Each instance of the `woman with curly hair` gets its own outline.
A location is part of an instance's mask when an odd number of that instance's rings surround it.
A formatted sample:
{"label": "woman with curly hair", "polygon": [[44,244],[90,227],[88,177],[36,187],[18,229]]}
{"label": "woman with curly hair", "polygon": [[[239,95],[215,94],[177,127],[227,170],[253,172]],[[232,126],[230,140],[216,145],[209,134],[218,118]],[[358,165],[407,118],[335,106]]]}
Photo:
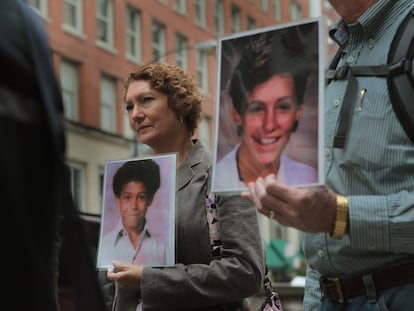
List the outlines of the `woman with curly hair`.
{"label": "woman with curly hair", "polygon": [[126,81],[124,99],[130,125],[140,142],[149,146],[155,154],[170,153],[178,153],[176,192],[176,262],[174,266],[157,268],[114,262],[114,268],[107,271],[107,278],[116,282],[116,289],[113,310],[157,310],[161,311],[174,310],[230,310],[242,310],[244,298],[254,295],[261,289],[265,268],[265,257],[255,208],[249,201],[244,199],[238,194],[215,195],[221,239],[221,251],[217,256],[213,255],[206,213],[205,201],[209,186],[209,178],[212,160],[211,154],[200,140],[193,139],[201,114],[202,97],[195,79],[176,66],[159,63],[154,63],[142,67],[130,74]]}

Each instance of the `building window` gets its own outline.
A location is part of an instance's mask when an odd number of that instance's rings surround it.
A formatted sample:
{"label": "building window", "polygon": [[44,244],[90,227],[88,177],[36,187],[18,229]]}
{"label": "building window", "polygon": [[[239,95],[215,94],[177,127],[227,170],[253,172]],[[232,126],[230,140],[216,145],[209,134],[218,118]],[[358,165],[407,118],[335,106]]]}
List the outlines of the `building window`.
{"label": "building window", "polygon": [[206,27],[206,13],[205,0],[196,0],[194,1],[195,17],[195,23],[201,27],[204,28]]}
{"label": "building window", "polygon": [[223,0],[215,0],[214,5],[214,16],[215,26],[215,30],[217,37],[220,37],[224,35],[224,19]]}
{"label": "building window", "polygon": [[136,9],[129,5],[127,5],[126,16],[126,57],[131,60],[135,62],[141,62],[141,50],[140,46],[141,30],[141,24],[140,26],[141,19],[140,12]]}
{"label": "building window", "polygon": [[79,117],[78,115],[79,107],[79,75],[78,64],[62,58],[60,72],[61,87],[64,107],[64,114],[67,119],[75,121],[78,121]]}
{"label": "building window", "polygon": [[101,78],[100,90],[101,112],[101,128],[106,131],[114,133],[116,132],[116,80],[108,76],[104,75]]}
{"label": "building window", "polygon": [[104,173],[104,169],[105,168],[99,167],[99,173],[98,180],[99,190],[98,188],[99,193],[100,213],[102,216],[102,212],[104,200],[104,179],[105,177]]}
{"label": "building window", "polygon": [[282,19],[282,13],[281,0],[274,0],[274,19],[277,21],[281,21]]}
{"label": "building window", "polygon": [[72,31],[79,34],[83,32],[82,13],[82,0],[64,0],[64,28],[67,30]]}
{"label": "building window", "polygon": [[163,61],[165,58],[165,30],[164,26],[160,23],[156,21],[153,21],[152,26],[152,51],[153,61]]}
{"label": "building window", "polygon": [[262,11],[267,12],[269,8],[268,7],[268,0],[261,0],[260,2],[260,6]]}
{"label": "building window", "polygon": [[125,109],[124,108],[124,112],[123,117],[124,115],[123,122],[123,132],[125,137],[129,139],[134,139],[135,135],[134,131],[131,128],[129,124],[128,114],[127,113]]}
{"label": "building window", "polygon": [[232,6],[231,11],[232,21],[231,19],[232,33],[237,33],[241,31],[241,23],[240,14],[240,10],[238,7],[234,6]]}
{"label": "building window", "polygon": [[83,166],[77,163],[72,163],[71,161],[68,165],[70,171],[71,187],[73,199],[76,206],[79,210],[85,212],[85,208],[83,204],[84,192],[84,181],[85,171]]}
{"label": "building window", "polygon": [[131,157],[142,156],[149,156],[153,154],[153,152],[151,148],[147,145],[141,143],[135,138],[133,142],[133,144],[131,152]]}
{"label": "building window", "polygon": [[103,44],[104,46],[113,47],[113,4],[111,0],[97,0],[96,14],[97,20],[97,39],[98,43]]}
{"label": "building window", "polygon": [[45,17],[47,17],[48,11],[48,0],[27,0],[28,4],[30,4],[40,16]]}
{"label": "building window", "polygon": [[174,0],[174,10],[180,14],[183,15],[187,14],[186,13],[186,0]]}
{"label": "building window", "polygon": [[247,19],[247,30],[252,30],[256,28],[256,23],[255,19],[249,16]]}
{"label": "building window", "polygon": [[208,92],[208,67],[207,56],[207,52],[203,50],[198,50],[196,56],[197,54],[196,74],[200,88],[200,90],[204,92],[206,95]]}
{"label": "building window", "polygon": [[200,139],[208,149],[210,146],[211,139],[210,135],[211,131],[210,132],[211,126],[211,118],[207,116],[203,116],[201,119],[199,130],[199,135]]}
{"label": "building window", "polygon": [[297,3],[292,1],[290,6],[291,8],[290,12],[291,16],[291,20],[294,21],[301,20],[302,18],[302,9],[300,5],[300,4]]}
{"label": "building window", "polygon": [[187,53],[188,47],[187,38],[182,35],[178,33],[176,33],[175,42],[176,49],[175,54],[175,58],[176,64],[180,67],[184,69],[188,69],[187,57]]}

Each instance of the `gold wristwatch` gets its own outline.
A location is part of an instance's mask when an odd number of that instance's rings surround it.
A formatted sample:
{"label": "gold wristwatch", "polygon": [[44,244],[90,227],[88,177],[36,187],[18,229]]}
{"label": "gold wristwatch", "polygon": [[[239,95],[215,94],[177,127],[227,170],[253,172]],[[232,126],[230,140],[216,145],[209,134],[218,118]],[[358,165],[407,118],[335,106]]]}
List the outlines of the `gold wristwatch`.
{"label": "gold wristwatch", "polygon": [[336,216],[334,228],[333,232],[331,233],[331,237],[334,239],[342,239],[346,232],[347,227],[348,223],[348,211],[349,209],[348,200],[347,196],[337,195],[336,200]]}

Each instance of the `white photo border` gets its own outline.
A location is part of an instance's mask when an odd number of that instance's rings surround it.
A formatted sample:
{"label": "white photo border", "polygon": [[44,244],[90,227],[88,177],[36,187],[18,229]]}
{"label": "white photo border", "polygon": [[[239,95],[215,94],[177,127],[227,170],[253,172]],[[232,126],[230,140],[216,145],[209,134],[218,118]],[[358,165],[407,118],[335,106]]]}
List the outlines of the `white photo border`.
{"label": "white photo border", "polygon": [[[235,39],[247,39],[251,36],[266,32],[278,31],[290,27],[306,25],[312,23],[316,24],[318,29],[317,34],[318,63],[317,66],[318,70],[315,74],[316,86],[314,90],[316,97],[314,104],[313,111],[309,111],[310,108],[308,103],[304,103],[304,113],[297,132],[292,136],[288,145],[283,153],[288,153],[293,154],[298,147],[302,147],[301,143],[310,144],[310,148],[313,148],[311,159],[308,163],[314,166],[317,171],[317,182],[305,184],[307,183],[292,185],[297,187],[325,185],[324,158],[324,97],[325,75],[326,49],[324,41],[325,31],[325,21],[323,17],[321,16],[315,18],[304,19],[299,21],[276,25],[243,32],[219,38],[217,44],[217,72],[216,101],[216,110],[213,159],[213,164],[211,186],[212,191],[219,192],[240,192],[248,190],[247,186],[239,187],[241,186],[217,187],[215,184],[217,174],[215,169],[218,162],[224,154],[233,149],[237,143],[236,139],[238,139],[234,123],[229,114],[227,106],[231,103],[225,90],[232,68],[226,68],[222,62],[223,54],[223,43]],[[296,136],[300,136],[308,130],[303,124],[302,119],[309,118],[311,113],[317,117],[316,128],[308,141],[309,135],[301,141],[295,140]],[[294,158],[303,159],[303,154],[301,155],[296,153]],[[299,150],[309,150],[309,145],[308,148],[299,148]],[[227,152],[222,151],[223,148],[227,148]]]}
{"label": "white photo border", "polygon": [[[173,266],[175,263],[175,222],[176,200],[176,169],[177,153],[171,153],[162,155],[107,161],[105,163],[101,222],[96,261],[96,268],[101,269],[113,268],[112,261],[109,262],[103,254],[108,245],[103,245],[103,239],[104,235],[111,231],[118,222],[120,217],[114,201],[114,195],[112,189],[112,182],[113,176],[118,168],[126,162],[137,161],[148,159],[154,160],[160,167],[160,176],[161,184],[155,195],[154,200],[149,208],[147,212],[147,223],[149,228],[151,228],[151,233],[159,239],[164,242],[166,249],[166,259],[165,264],[161,266]],[[143,265],[150,266],[160,266],[149,263],[143,263]]]}

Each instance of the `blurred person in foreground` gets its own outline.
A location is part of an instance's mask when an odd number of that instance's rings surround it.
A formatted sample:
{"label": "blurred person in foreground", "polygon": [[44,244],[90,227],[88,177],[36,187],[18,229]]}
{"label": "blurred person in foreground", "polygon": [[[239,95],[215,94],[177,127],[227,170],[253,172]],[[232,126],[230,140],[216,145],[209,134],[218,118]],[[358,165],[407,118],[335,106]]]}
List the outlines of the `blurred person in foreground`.
{"label": "blurred person in foreground", "polygon": [[[283,225],[293,227],[305,232],[305,255],[308,263],[303,310],[412,310],[412,296],[414,289],[414,145],[405,132],[393,110],[386,79],[375,77],[355,77],[357,87],[348,99],[345,95],[349,80],[333,80],[327,85],[325,101],[326,186],[310,188],[295,188],[282,184],[272,174],[250,185],[250,192],[242,194],[255,202],[258,210]],[[414,6],[414,0],[391,1],[387,0],[328,0],[342,18],[329,31],[331,38],[338,43],[342,53],[338,66],[372,66],[386,64],[390,45],[398,27]],[[355,102],[349,120],[345,143],[342,148],[335,143],[341,108],[336,103],[343,103],[353,97]]]}
{"label": "blurred person in foreground", "polygon": [[[20,294],[22,299],[12,299],[12,310],[54,311],[59,310],[58,288],[59,270],[59,258],[62,242],[60,232],[64,227],[68,234],[67,240],[71,255],[68,259],[71,263],[71,279],[80,291],[76,292],[78,310],[103,310],[103,299],[96,294],[100,292],[88,251],[84,246],[84,237],[77,228],[71,227],[80,225],[76,212],[72,205],[68,170],[65,161],[65,136],[63,118],[63,108],[60,91],[52,63],[47,34],[40,18],[30,6],[21,0],[2,0],[0,6],[0,64],[2,68],[0,86],[0,141],[1,145],[0,160],[0,192],[3,221],[1,228],[3,256],[8,262],[3,272],[6,285],[2,291],[7,300]],[[88,286],[89,290],[87,303],[83,292]],[[77,283],[82,275],[84,288]]]}
{"label": "blurred person in foreground", "polygon": [[118,262],[114,262],[114,269],[109,269],[107,275],[109,279],[116,282],[114,310],[157,310],[161,311],[174,310],[242,310],[244,299],[261,291],[265,268],[265,257],[255,209],[251,202],[242,198],[239,194],[216,195],[216,200],[222,245],[220,254],[213,256],[206,213],[205,199],[209,189],[209,184],[212,156],[200,140],[192,139],[200,119],[202,98],[194,78],[176,66],[158,63],[143,66],[127,77],[124,101],[130,124],[140,142],[151,147],[155,154],[178,152],[177,175],[176,231],[176,265],[171,267],[155,268]]}

